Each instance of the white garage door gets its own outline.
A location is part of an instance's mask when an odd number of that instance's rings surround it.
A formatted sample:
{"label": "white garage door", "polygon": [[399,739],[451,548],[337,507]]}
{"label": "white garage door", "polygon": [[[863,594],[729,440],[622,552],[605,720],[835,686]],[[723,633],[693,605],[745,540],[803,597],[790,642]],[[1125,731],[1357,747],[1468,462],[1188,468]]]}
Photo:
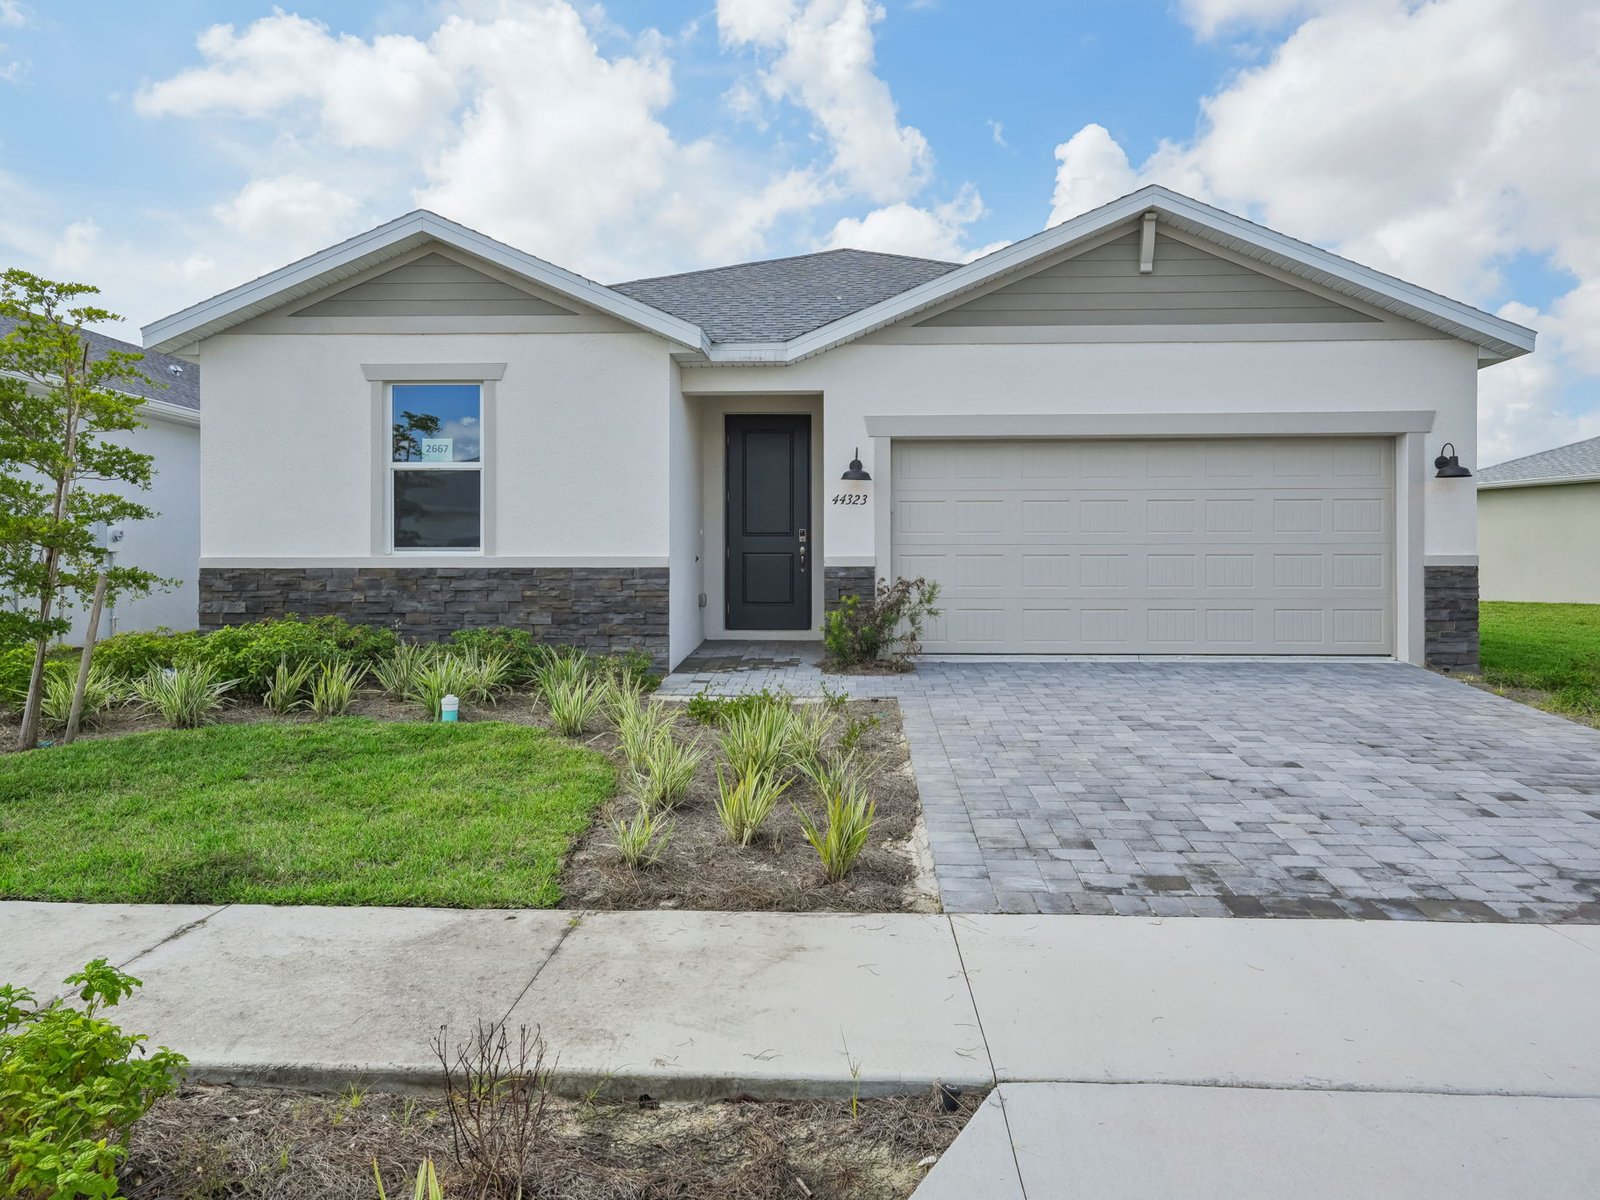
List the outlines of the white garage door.
{"label": "white garage door", "polygon": [[1305,438],[1029,441],[895,441],[893,449],[892,567],[898,576],[935,578],[943,585],[942,616],[929,623],[923,646],[928,653],[1390,654],[1393,647],[1393,442],[1381,439]]}

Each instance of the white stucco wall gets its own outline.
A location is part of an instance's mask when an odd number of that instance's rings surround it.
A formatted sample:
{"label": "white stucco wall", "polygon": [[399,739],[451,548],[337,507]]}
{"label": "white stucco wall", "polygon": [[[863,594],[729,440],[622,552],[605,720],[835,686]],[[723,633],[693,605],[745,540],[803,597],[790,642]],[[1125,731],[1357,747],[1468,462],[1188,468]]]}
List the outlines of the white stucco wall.
{"label": "white stucco wall", "polygon": [[[119,599],[104,611],[97,636],[104,638],[120,631],[162,629],[189,630],[197,626],[198,597],[196,579],[199,548],[200,464],[200,428],[191,421],[166,417],[144,410],[145,427],[114,439],[153,457],[155,474],[148,492],[105,483],[85,484],[96,490],[111,490],[130,494],[159,514],[151,519],[123,524],[124,539],[116,545],[116,563],[150,570],[161,577],[178,581],[173,587],[140,597]],[[73,626],[61,639],[66,644],[80,644],[87,631],[89,597],[80,605],[67,605],[64,611]]]}
{"label": "white stucco wall", "polygon": [[[363,376],[363,363],[505,363],[504,376],[495,384],[491,446],[495,558],[510,565],[666,565],[669,550],[668,453],[672,364],[665,341],[643,333],[535,334],[244,334],[219,335],[202,345],[206,414],[203,434],[201,556],[206,564],[326,561],[349,565],[373,561],[374,534],[385,518],[374,506],[373,477],[383,453],[374,442],[374,385]],[[417,564],[440,561],[437,556],[404,555],[383,560]]]}
{"label": "white stucco wall", "polygon": [[[958,414],[1302,413],[1330,411],[1435,410],[1434,428],[1423,436],[1427,450],[1425,552],[1429,556],[1469,556],[1477,553],[1473,487],[1432,479],[1431,459],[1443,441],[1453,442],[1464,464],[1476,463],[1476,348],[1455,340],[1431,339],[1304,342],[1145,342],[979,345],[852,344],[788,367],[696,368],[683,371],[683,390],[701,398],[781,392],[825,395],[821,449],[824,479],[832,486],[859,445],[866,470],[874,471],[872,441],[865,426],[868,416]],[[836,507],[823,503],[823,555],[830,566],[871,562],[875,551],[875,510],[886,498],[880,493],[866,506]]]}
{"label": "white stucco wall", "polygon": [[1482,599],[1489,600],[1600,604],[1600,481],[1577,484],[1480,490],[1477,495],[1480,542],[1480,586]]}

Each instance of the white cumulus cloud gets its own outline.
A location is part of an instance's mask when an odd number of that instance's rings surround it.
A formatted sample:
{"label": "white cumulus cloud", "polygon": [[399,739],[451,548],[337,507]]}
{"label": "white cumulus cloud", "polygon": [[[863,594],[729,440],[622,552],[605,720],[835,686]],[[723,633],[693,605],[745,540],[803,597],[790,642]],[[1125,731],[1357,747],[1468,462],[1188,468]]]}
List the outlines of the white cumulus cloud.
{"label": "white cumulus cloud", "polygon": [[[1585,153],[1600,106],[1600,11],[1585,0],[1544,0],[1534,20],[1522,0],[1345,0],[1304,5],[1247,0],[1190,0],[1183,9],[1199,34],[1303,14],[1305,19],[1259,64],[1241,71],[1202,103],[1202,127],[1192,140],[1165,143],[1137,165],[1102,126],[1088,125],[1058,146],[1052,224],[1153,181],[1254,216],[1266,224],[1428,287],[1481,305],[1503,287],[1506,266],[1519,258],[1546,260],[1575,275],[1578,284],[1541,313],[1526,313],[1544,331],[1538,364],[1497,367],[1483,375],[1485,410],[1519,416],[1486,417],[1482,460],[1543,448],[1554,430],[1588,428],[1568,407],[1575,390],[1600,388],[1600,218],[1600,155]],[[1543,424],[1528,416],[1527,403],[1549,415]]]}

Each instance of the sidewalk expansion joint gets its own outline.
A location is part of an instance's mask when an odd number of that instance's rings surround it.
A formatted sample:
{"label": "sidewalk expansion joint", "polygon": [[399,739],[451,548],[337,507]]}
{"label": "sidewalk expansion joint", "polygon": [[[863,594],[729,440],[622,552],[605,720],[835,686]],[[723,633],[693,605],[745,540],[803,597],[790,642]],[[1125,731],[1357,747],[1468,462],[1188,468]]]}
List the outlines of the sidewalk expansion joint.
{"label": "sidewalk expansion joint", "polygon": [[1481,1098],[1572,1100],[1600,1100],[1600,1091],[1569,1091],[1461,1086],[1399,1086],[1342,1082],[1327,1080],[1296,1082],[1248,1080],[1189,1079],[1165,1077],[1107,1079],[1103,1077],[1050,1076],[1037,1078],[1009,1077],[999,1082],[1001,1087],[1043,1084],[1081,1085],[1115,1087],[1178,1087],[1196,1089],[1399,1095]]}
{"label": "sidewalk expansion joint", "polygon": [[1023,1200],[1027,1200],[1026,1185],[1016,1152],[1015,1139],[1010,1126],[1005,1100],[989,1043],[960,942],[955,930],[952,917],[946,913],[946,922],[957,956],[963,982],[968,992],[969,998],[988,1061],[995,1094],[1005,1128],[1007,1140]]}
{"label": "sidewalk expansion joint", "polygon": [[531,989],[544,970],[555,957],[568,937],[579,928],[590,914],[585,911],[575,912],[561,932],[555,943],[535,969],[533,973],[506,1010],[501,1019],[502,1026],[508,1021],[512,1013]]}

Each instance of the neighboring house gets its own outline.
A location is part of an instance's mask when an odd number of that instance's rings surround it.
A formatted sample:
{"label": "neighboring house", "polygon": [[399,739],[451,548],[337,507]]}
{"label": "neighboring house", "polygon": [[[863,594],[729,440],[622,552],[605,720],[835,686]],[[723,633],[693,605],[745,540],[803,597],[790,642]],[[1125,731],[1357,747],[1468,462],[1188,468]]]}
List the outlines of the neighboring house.
{"label": "neighboring house", "polygon": [[1478,512],[1483,599],[1495,600],[1585,603],[1600,603],[1600,436],[1483,469],[1478,476]]}
{"label": "neighboring house", "polygon": [[815,638],[825,605],[884,576],[929,576],[945,586],[924,644],[930,653],[1369,655],[1463,667],[1477,660],[1475,495],[1472,483],[1435,477],[1431,460],[1447,440],[1473,461],[1478,368],[1529,352],[1533,332],[1155,186],[964,265],[842,250],[605,287],[428,212],[415,212],[145,327],[146,345],[205,363],[200,620],[208,627],[280,612],[337,612],[434,636],[464,624],[507,623],[596,648],[639,645],[675,664],[705,639]]}
{"label": "neighboring house", "polygon": [[[126,523],[113,547],[118,563],[138,566],[179,583],[170,589],[153,591],[146,596],[120,599],[106,609],[98,633],[102,638],[118,631],[161,628],[190,629],[197,627],[200,471],[200,370],[197,365],[86,329],[81,334],[94,358],[112,350],[143,354],[142,379],[126,381],[121,390],[144,399],[139,412],[146,426],[119,439],[138,451],[154,456],[155,477],[149,490],[136,495],[159,514],[148,521]],[[74,625],[63,640],[76,643],[85,635],[88,603],[66,610]],[[123,486],[92,482],[85,485],[97,489],[132,491]],[[0,316],[0,337],[14,328],[16,322]]]}

